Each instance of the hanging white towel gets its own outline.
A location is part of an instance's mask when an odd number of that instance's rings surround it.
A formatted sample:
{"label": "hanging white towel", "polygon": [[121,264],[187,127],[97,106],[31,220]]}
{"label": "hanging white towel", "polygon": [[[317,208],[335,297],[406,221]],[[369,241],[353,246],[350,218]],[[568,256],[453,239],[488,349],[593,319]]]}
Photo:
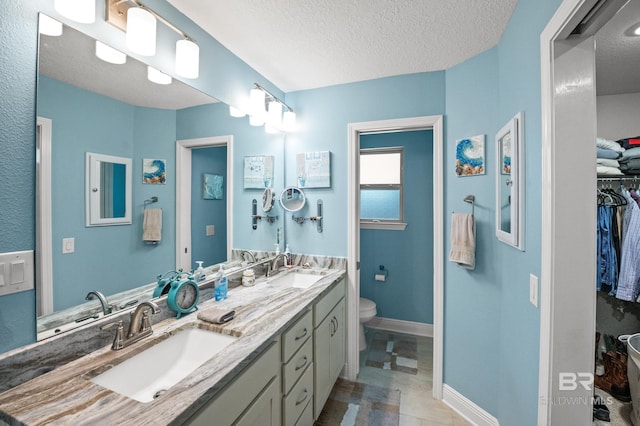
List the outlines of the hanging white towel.
{"label": "hanging white towel", "polygon": [[449,260],[456,263],[461,266],[470,269],[474,269],[475,265],[475,223],[473,214],[465,213],[453,213],[451,221],[451,248],[449,256]]}
{"label": "hanging white towel", "polygon": [[142,239],[147,242],[158,242],[161,240],[162,226],[162,209],[158,208],[153,209],[149,208],[144,210],[143,230],[143,234]]}

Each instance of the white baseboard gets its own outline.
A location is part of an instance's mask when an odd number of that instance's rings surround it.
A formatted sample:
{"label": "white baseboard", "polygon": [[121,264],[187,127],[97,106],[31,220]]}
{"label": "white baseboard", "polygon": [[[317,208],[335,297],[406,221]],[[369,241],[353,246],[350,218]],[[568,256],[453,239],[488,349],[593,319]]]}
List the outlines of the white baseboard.
{"label": "white baseboard", "polygon": [[442,401],[467,420],[473,424],[479,426],[499,426],[498,420],[490,414],[458,392],[446,384],[443,384],[443,397]]}
{"label": "white baseboard", "polygon": [[373,319],[365,324],[366,327],[396,332],[401,333],[417,335],[427,337],[433,337],[433,325],[431,324],[407,321],[386,318],[374,317]]}

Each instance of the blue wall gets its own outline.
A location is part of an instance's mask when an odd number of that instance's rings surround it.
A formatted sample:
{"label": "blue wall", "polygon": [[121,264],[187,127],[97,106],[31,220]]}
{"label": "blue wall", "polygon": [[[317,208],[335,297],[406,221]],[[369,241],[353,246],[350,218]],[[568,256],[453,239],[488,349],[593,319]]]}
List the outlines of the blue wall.
{"label": "blue wall", "polygon": [[[92,290],[99,290],[108,295],[130,289],[134,285],[153,283],[157,274],[163,272],[157,265],[175,265],[174,235],[175,186],[170,179],[166,185],[145,185],[141,183],[143,158],[166,158],[174,153],[168,148],[175,142],[175,112],[134,106],[42,76],[39,82],[38,115],[52,119],[52,193],[54,310],[60,310],[85,302],[85,295]],[[132,158],[133,165],[132,202],[132,225],[85,227],[85,152]],[[159,197],[160,202],[152,206],[163,208],[163,239],[159,245],[146,245],[141,240],[142,232],[143,202],[146,192]],[[75,251],[71,254],[61,254],[61,239],[70,237],[75,238]],[[123,280],[123,270],[128,272]]]}
{"label": "blue wall", "polygon": [[296,185],[295,155],[300,152],[327,150],[331,151],[331,177],[332,187],[327,189],[304,189],[308,202],[300,214],[306,216],[315,215],[315,204],[318,199],[323,199],[323,233],[318,233],[315,227],[309,224],[299,225],[293,222],[289,213],[285,221],[287,242],[292,252],[324,255],[347,256],[347,225],[346,214],[348,207],[347,182],[348,138],[347,129],[349,123],[368,121],[445,114],[445,72],[432,72],[385,78],[304,91],[288,93],[285,101],[298,113],[299,132],[287,134],[285,146],[285,184]]}
{"label": "blue wall", "polygon": [[[395,146],[404,146],[404,219],[408,225],[405,231],[387,230],[361,229],[360,238],[360,295],[377,303],[377,315],[381,317],[429,324],[433,324],[433,178],[433,132],[429,130],[407,132],[364,135],[360,136],[360,148],[377,148]],[[374,275],[379,272],[379,265],[383,265],[390,273],[384,283],[374,281]]]}
{"label": "blue wall", "polygon": [[[215,174],[223,177],[223,187],[226,187],[227,163],[227,147],[211,147],[192,150],[191,221],[191,240],[193,268],[196,267],[195,260],[202,260],[205,266],[222,262],[227,259],[227,226],[226,201],[229,196],[223,188],[223,199],[217,200],[203,199],[203,174]],[[207,225],[214,225],[214,236],[206,236],[206,229]]]}

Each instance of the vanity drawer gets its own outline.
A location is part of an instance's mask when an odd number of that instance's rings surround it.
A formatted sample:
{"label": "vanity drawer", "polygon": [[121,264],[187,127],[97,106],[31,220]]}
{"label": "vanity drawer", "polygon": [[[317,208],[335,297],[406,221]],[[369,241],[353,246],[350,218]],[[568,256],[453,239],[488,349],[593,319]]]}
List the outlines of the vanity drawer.
{"label": "vanity drawer", "polygon": [[315,304],[314,309],[314,322],[313,320],[314,327],[317,327],[345,295],[345,280],[343,277],[322,299]]}
{"label": "vanity drawer", "polygon": [[293,325],[282,335],[282,359],[285,364],[296,352],[308,339],[312,335],[313,327],[311,309]]}
{"label": "vanity drawer", "polygon": [[307,340],[300,350],[292,357],[290,361],[283,365],[283,394],[288,395],[291,389],[298,379],[302,376],[306,369],[313,361],[313,339],[307,339]]}
{"label": "vanity drawer", "polygon": [[304,374],[288,395],[283,398],[283,415],[284,425],[294,425],[300,417],[305,409],[313,399],[313,368],[311,364],[306,370]]}
{"label": "vanity drawer", "polygon": [[314,424],[313,413],[313,405],[312,401],[309,401],[301,416],[295,424],[295,426],[310,426]]}

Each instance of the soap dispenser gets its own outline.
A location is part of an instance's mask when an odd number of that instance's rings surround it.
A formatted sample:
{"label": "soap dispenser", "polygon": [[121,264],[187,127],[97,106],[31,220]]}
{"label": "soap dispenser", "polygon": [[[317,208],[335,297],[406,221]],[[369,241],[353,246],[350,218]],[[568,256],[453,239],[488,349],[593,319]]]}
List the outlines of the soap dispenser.
{"label": "soap dispenser", "polygon": [[287,243],[284,253],[284,265],[286,268],[290,268],[293,266],[292,263],[291,255],[288,244]]}
{"label": "soap dispenser", "polygon": [[202,265],[204,261],[197,261],[195,262],[199,265],[198,266],[194,273],[195,281],[201,281],[205,280],[206,276],[204,269]]}

